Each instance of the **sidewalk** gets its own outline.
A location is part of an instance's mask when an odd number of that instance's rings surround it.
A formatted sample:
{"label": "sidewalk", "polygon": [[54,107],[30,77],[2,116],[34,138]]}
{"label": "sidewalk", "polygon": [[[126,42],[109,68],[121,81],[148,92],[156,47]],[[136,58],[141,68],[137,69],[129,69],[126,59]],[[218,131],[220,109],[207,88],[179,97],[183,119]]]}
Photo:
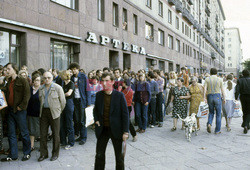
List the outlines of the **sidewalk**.
{"label": "sidewalk", "polygon": [[[179,120],[177,129],[175,132],[171,132],[172,124],[172,118],[167,116],[163,127],[148,128],[144,134],[138,134],[138,141],[133,143],[131,135],[127,143],[127,150],[125,160],[126,169],[130,170],[176,170],[195,169],[199,170],[220,169],[236,169],[245,170],[250,169],[250,132],[244,136],[242,127],[240,127],[242,119],[238,118],[232,120],[231,132],[226,132],[225,119],[222,120],[222,133],[218,135],[212,133],[210,134],[206,132],[206,123],[207,119],[201,119],[201,129],[198,133],[198,136],[192,135],[191,142],[187,141],[183,130],[180,130],[181,126],[181,122]],[[42,162],[36,162],[40,154],[37,149],[32,152],[31,160],[24,162],[21,161],[22,153],[22,143],[19,141],[19,161],[4,163],[0,162],[0,170],[11,170],[22,169],[26,170],[51,169],[55,170],[70,169],[79,169],[90,170],[94,169],[95,152],[96,142],[94,131],[89,128],[87,143],[81,147],[77,142],[74,147],[70,150],[61,149],[59,159],[53,162],[52,162],[47,159]],[[106,152],[106,170],[115,170],[115,163],[114,150],[110,140]],[[8,146],[6,137],[3,141],[6,149]],[[49,158],[51,155],[51,142],[49,142]],[[39,143],[36,143],[36,148],[39,148]],[[2,159],[5,155],[1,155]],[[214,130],[214,125],[211,129]]]}

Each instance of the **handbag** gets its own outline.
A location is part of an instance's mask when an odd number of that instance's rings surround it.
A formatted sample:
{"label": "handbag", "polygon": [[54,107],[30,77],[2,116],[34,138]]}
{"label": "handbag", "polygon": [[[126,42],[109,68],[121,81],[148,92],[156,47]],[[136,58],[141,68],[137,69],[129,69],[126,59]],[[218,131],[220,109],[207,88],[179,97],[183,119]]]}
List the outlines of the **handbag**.
{"label": "handbag", "polygon": [[234,102],[235,104],[233,116],[233,118],[238,118],[243,116],[243,111],[242,113],[241,105],[240,101],[236,101]]}
{"label": "handbag", "polygon": [[203,102],[201,102],[199,106],[198,113],[197,112],[197,117],[202,118],[204,118],[208,115],[209,111],[209,107],[207,103]]}

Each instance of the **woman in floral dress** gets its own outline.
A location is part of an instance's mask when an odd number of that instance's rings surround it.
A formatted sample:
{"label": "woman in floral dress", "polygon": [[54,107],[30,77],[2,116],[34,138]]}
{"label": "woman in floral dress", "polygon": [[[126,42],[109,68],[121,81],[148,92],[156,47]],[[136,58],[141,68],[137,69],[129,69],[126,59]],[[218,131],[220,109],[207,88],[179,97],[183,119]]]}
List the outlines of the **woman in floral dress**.
{"label": "woman in floral dress", "polygon": [[[191,80],[192,84],[189,87],[190,92],[191,96],[190,107],[189,115],[191,115],[193,113],[197,114],[198,112],[199,106],[201,101],[203,101],[203,94],[204,90],[202,85],[198,83],[198,81],[197,77],[192,77]],[[199,118],[196,117],[197,123],[197,128],[199,131],[200,127]]]}
{"label": "woman in floral dress", "polygon": [[[172,115],[173,119],[173,128],[170,130],[175,131],[177,126],[177,121],[178,117],[177,114],[183,119],[185,119],[187,117],[188,107],[188,101],[186,101],[190,98],[189,89],[187,88],[183,85],[184,81],[184,79],[180,77],[181,78],[177,78],[177,85],[178,86],[174,87],[171,101],[173,102],[173,111]],[[182,121],[182,130],[184,125],[184,124]]]}

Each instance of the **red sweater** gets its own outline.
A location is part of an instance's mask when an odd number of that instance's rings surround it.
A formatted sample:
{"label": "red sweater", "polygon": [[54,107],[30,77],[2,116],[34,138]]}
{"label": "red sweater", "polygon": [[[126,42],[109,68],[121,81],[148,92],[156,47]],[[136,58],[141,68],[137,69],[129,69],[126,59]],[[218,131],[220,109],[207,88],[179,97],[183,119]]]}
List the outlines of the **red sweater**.
{"label": "red sweater", "polygon": [[128,88],[121,91],[124,93],[127,104],[127,106],[131,106],[132,104],[133,95],[133,91],[129,86]]}

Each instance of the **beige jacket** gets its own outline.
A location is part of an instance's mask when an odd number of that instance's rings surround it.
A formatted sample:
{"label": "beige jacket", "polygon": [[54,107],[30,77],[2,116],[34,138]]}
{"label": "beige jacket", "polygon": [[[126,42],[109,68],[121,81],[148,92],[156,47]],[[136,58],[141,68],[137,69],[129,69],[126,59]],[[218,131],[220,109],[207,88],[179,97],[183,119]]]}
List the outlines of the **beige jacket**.
{"label": "beige jacket", "polygon": [[[52,116],[52,118],[55,119],[59,117],[63,110],[66,104],[66,100],[64,92],[61,86],[55,83],[52,83],[50,91],[49,90],[48,101],[49,106]],[[43,104],[44,106],[45,92],[45,85],[43,85],[39,90],[39,99],[41,104],[40,105],[40,118],[42,114]]]}

